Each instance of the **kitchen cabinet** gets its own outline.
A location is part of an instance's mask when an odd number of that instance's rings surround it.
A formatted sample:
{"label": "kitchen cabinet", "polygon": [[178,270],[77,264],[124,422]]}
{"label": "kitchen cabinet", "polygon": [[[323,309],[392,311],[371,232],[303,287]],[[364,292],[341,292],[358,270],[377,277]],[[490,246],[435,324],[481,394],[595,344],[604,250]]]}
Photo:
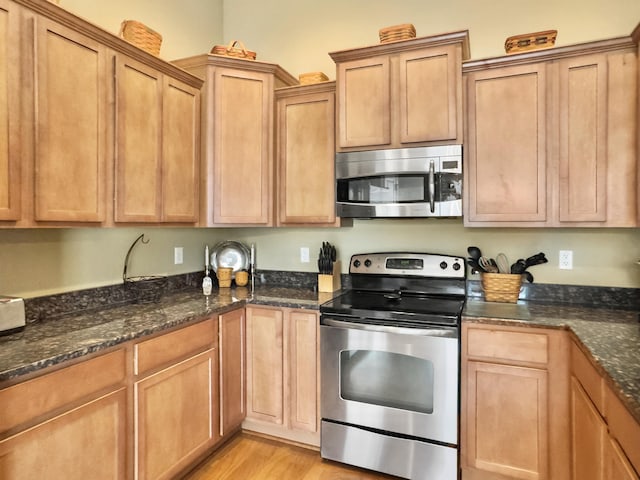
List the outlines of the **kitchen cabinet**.
{"label": "kitchen cabinet", "polygon": [[218,316],[219,348],[219,387],[220,397],[219,420],[219,438],[227,438],[239,429],[246,415],[245,390],[246,377],[245,372],[246,361],[245,354],[245,309],[238,309]]}
{"label": "kitchen cabinet", "polygon": [[0,43],[2,50],[0,57],[0,220],[19,220],[21,216],[21,192],[20,131],[20,87],[21,77],[19,49],[15,49],[15,45],[19,45],[22,29],[19,19],[22,9],[14,3],[7,0],[2,0],[0,4]]}
{"label": "kitchen cabinet", "polygon": [[127,413],[128,389],[126,384],[128,352],[122,348],[0,390],[0,409],[3,413],[0,419],[0,470],[3,478],[12,479],[53,478],[78,479],[94,478],[109,479],[130,479],[128,464],[129,449]]}
{"label": "kitchen cabinet", "polygon": [[637,447],[640,443],[640,427],[606,384],[604,379],[587,356],[576,343],[571,342],[571,406],[572,480],[592,479],[597,480],[622,479],[637,480],[640,467],[640,454]]}
{"label": "kitchen cabinet", "polygon": [[49,2],[14,1],[2,0],[0,4],[0,34],[5,40],[6,54],[0,62],[0,110],[6,138],[0,137],[0,225],[23,227],[82,226],[114,226],[114,216],[121,222],[140,222],[196,224],[198,220],[200,131],[199,92],[203,81]]}
{"label": "kitchen cabinet", "polygon": [[134,360],[136,380],[134,384],[135,414],[136,478],[145,479],[172,478],[190,465],[214,445],[214,430],[217,420],[217,383],[218,361],[216,344],[218,324],[210,319],[139,343],[134,346]]}
{"label": "kitchen cabinet", "polygon": [[[637,68],[638,74],[637,79],[638,91],[637,95],[638,107],[638,117],[636,133],[637,138],[638,142],[638,147],[640,151],[640,67]],[[637,57],[640,62],[640,22],[634,30],[631,35],[633,39],[637,46]],[[640,191],[638,194],[637,212],[638,210],[638,222],[640,225]],[[637,185],[640,186],[640,168],[638,168],[637,181]]]}
{"label": "kitchen cabinet", "polygon": [[336,217],[335,198],[335,82],[326,82],[319,84],[276,89],[276,132],[277,210],[277,226],[294,226],[298,225],[319,226],[340,226],[340,220]]}
{"label": "kitchen cabinet", "polygon": [[447,34],[330,53],[336,63],[337,101],[337,151],[367,150],[379,148],[402,148],[432,144],[462,144],[462,93],[461,62],[469,56],[468,31]]}
{"label": "kitchen cabinet", "polygon": [[115,213],[115,222],[188,223],[197,223],[199,211],[199,149],[200,93],[198,89],[131,58],[117,54],[115,79],[117,96],[116,117],[117,132],[116,136]]}
{"label": "kitchen cabinet", "polygon": [[35,22],[35,123],[34,182],[35,220],[39,222],[89,222],[98,224],[106,220],[107,187],[106,176],[108,167],[109,77],[108,53],[106,47],[98,41],[44,17],[36,17]]}
{"label": "kitchen cabinet", "polygon": [[274,89],[297,84],[297,80],[277,65],[261,62],[215,55],[202,55],[174,61],[177,65],[205,80],[202,102],[203,159],[202,163],[201,206],[202,224],[206,226],[222,226],[239,225],[270,226],[274,224],[273,212],[274,192]]}
{"label": "kitchen cabinet", "polygon": [[243,424],[243,429],[315,446],[319,445],[319,386],[318,312],[314,311],[267,307],[247,306],[247,416]]}
{"label": "kitchen cabinet", "polygon": [[592,226],[627,227],[636,225],[637,131],[637,103],[627,101],[637,93],[637,60],[629,39],[625,38],[465,63],[463,69],[467,94],[466,156],[464,204],[465,226]]}
{"label": "kitchen cabinet", "polygon": [[507,479],[565,479],[569,477],[568,460],[569,456],[568,427],[568,342],[565,332],[523,327],[509,327],[463,323],[462,334],[461,409],[461,458],[462,478],[475,479],[503,478]]}

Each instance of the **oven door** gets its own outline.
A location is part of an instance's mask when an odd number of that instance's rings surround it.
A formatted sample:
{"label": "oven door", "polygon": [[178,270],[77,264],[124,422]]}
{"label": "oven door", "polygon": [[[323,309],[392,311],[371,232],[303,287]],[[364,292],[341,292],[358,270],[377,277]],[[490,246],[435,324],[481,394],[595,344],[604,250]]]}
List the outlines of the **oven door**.
{"label": "oven door", "polygon": [[410,436],[453,445],[458,445],[459,329],[454,327],[422,329],[386,327],[349,323],[323,315],[321,323],[321,361],[322,369],[321,410],[323,419]]}

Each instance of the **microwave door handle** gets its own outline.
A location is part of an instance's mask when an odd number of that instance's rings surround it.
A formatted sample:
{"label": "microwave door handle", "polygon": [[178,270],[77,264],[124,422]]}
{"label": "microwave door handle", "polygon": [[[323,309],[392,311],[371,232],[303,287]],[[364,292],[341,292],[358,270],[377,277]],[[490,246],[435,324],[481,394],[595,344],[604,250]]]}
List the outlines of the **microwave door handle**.
{"label": "microwave door handle", "polygon": [[432,159],[430,162],[428,178],[429,200],[430,209],[431,213],[435,213],[435,169],[434,162]]}

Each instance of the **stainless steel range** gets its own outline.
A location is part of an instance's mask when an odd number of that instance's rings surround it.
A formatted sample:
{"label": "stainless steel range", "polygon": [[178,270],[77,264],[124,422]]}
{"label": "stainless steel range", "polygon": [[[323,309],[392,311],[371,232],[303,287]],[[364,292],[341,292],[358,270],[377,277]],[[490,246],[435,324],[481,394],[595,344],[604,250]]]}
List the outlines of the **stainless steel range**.
{"label": "stainless steel range", "polygon": [[464,258],[426,253],[371,253],[352,256],[349,270],[353,289],[321,306],[321,405],[322,419],[321,454],[324,458],[410,479],[451,480],[458,478],[459,355],[460,320],[465,298],[466,271]]}

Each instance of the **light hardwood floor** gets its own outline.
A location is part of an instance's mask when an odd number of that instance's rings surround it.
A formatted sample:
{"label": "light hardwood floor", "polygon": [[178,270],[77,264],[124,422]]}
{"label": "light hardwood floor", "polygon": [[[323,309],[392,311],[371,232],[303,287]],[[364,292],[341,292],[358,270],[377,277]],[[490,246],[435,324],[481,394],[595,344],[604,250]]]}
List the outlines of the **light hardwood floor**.
{"label": "light hardwood floor", "polygon": [[236,436],[193,471],[186,476],[183,480],[374,480],[392,480],[398,478],[346,466],[321,459],[319,452],[271,440],[249,434],[243,433]]}

